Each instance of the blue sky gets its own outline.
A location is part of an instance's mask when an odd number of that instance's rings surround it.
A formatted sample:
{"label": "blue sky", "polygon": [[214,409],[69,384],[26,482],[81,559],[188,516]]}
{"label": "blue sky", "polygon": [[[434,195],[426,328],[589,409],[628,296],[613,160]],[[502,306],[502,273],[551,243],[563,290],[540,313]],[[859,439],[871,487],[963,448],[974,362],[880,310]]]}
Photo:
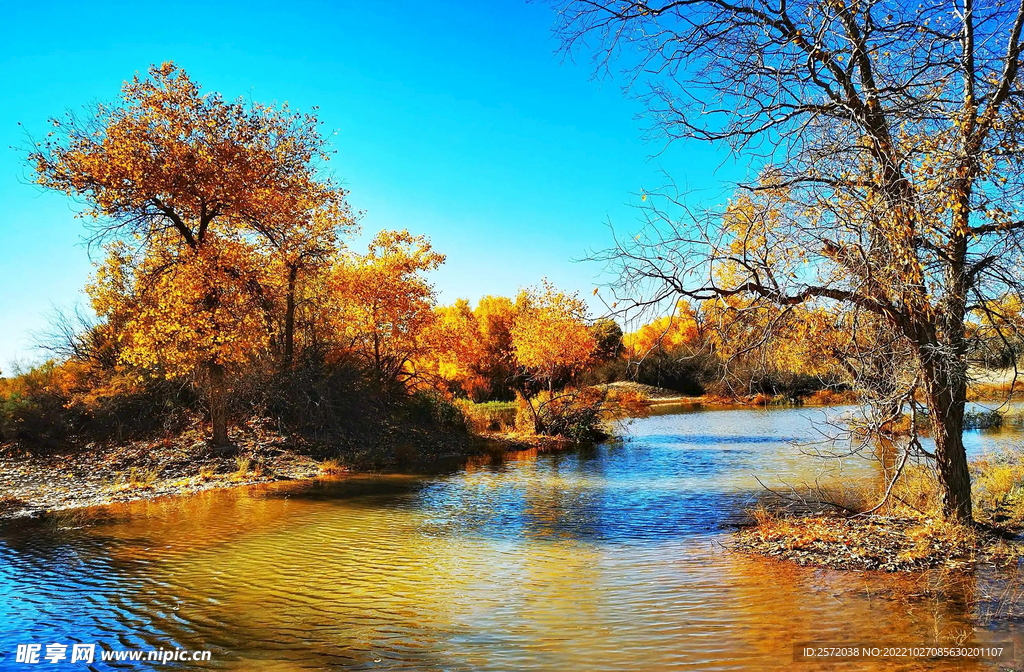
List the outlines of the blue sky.
{"label": "blue sky", "polygon": [[550,31],[555,17],[549,6],[512,0],[480,2],[93,3],[5,3],[0,31],[0,273],[0,370],[9,371],[11,360],[38,360],[29,335],[42,327],[51,305],[68,306],[85,299],[81,290],[92,270],[72,201],[58,194],[42,193],[30,183],[22,155],[8,147],[24,144],[23,127],[42,135],[48,117],[93,101],[114,99],[123,80],[155,63],[173,59],[208,91],[319,109],[326,128],[336,130],[333,169],[349,188],[352,206],[364,211],[364,237],[384,228],[406,228],[429,236],[448,261],[433,277],[443,302],[492,294],[510,295],[545,276],[560,287],[588,294],[599,280],[600,267],[572,261],[610,243],[607,221],[622,229],[635,228],[637,192],[663,184],[662,169],[701,199],[723,200],[725,182],[736,177],[737,168],[707,146],[677,144],[653,160],[660,147],[642,142],[638,104],[624,97],[616,83],[593,81],[588,63],[563,62]]}

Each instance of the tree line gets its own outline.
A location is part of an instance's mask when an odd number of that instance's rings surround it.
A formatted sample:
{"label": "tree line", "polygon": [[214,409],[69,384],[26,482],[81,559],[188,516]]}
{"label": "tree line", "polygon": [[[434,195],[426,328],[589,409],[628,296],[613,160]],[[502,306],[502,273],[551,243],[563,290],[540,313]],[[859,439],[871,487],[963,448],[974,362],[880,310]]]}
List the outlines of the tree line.
{"label": "tree line", "polygon": [[[689,359],[725,346],[679,330],[696,319],[688,307],[627,337],[612,319],[593,320],[584,299],[544,281],[511,297],[487,296],[473,308],[466,300],[440,307],[428,274],[446,261],[427,238],[405,230],[377,232],[364,252],[349,246],[361,218],[329,168],[332,154],[315,109],[307,113],[242,99],[231,101],[203,89],[174,63],[164,63],[124,83],[119,98],[53,119],[46,136],[32,140],[26,156],[40,186],[75,198],[86,226],[88,244],[103,257],[85,289],[96,317],[58,315],[51,336],[42,343],[60,360],[16,380],[5,380],[6,438],[46,433],[60,423],[35,404],[49,390],[54,415],[73,407],[78,412],[64,436],[105,408],[115,408],[116,425],[142,423],[139,406],[176,406],[183,396],[199,395],[207,410],[214,445],[229,445],[229,417],[254,408],[232,409],[239,388],[269,386],[251,380],[258,373],[264,381],[303,368],[354,365],[379,395],[397,397],[419,391],[479,401],[522,399],[532,414],[534,431],[547,431],[544,408],[560,390],[629,378],[664,367],[666,356],[685,370]],[[665,384],[699,389],[701,376],[691,371],[687,380],[667,376]]]}

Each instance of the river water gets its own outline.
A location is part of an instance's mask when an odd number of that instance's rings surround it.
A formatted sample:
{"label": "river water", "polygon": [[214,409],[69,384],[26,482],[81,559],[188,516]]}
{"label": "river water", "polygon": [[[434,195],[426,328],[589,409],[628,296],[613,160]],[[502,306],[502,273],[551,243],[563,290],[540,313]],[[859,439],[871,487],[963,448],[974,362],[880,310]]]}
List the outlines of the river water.
{"label": "river water", "polygon": [[[368,670],[551,670],[1000,669],[993,663],[930,661],[793,662],[794,643],[904,645],[1014,641],[1018,667],[1024,657],[1024,621],[1018,618],[1016,571],[983,567],[956,574],[928,573],[896,575],[819,570],[748,557],[728,549],[730,533],[763,491],[755,476],[772,487],[835,479],[870,478],[878,469],[865,459],[823,463],[799,443],[819,436],[849,409],[722,410],[694,412],[678,407],[629,424],[625,441],[554,454],[522,453],[478,460],[440,473],[371,476],[210,492],[191,497],[107,507],[40,525],[10,525],[0,530],[0,669],[90,669],[83,663],[16,664],[17,644],[94,643],[105,649],[210,649],[210,663],[94,663],[91,669]],[[1013,448],[1022,435],[1008,431],[968,434],[971,453]]]}

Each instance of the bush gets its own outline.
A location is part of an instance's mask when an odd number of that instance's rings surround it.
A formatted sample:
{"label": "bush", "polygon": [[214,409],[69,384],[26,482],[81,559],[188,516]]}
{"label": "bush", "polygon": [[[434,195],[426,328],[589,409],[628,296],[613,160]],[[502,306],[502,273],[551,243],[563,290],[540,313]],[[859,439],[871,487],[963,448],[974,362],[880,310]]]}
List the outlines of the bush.
{"label": "bush", "polygon": [[64,442],[72,431],[70,424],[72,419],[60,400],[50,395],[37,395],[29,397],[15,394],[3,400],[0,406],[0,434],[4,442],[16,442],[25,448],[53,448]]}
{"label": "bush", "polygon": [[600,441],[608,438],[605,423],[606,407],[605,409],[606,394],[594,388],[587,388],[580,391],[563,391],[541,406],[539,414],[545,434],[559,436],[578,442]]}
{"label": "bush", "polygon": [[569,389],[554,393],[542,392],[528,401],[521,397],[517,401],[517,428],[523,430],[551,436],[558,436],[578,442],[600,441],[608,437],[605,420],[609,413],[606,403],[606,393],[599,389],[591,387],[581,390],[573,390]]}
{"label": "bush", "polygon": [[973,411],[974,410],[965,412],[964,419],[964,429],[981,429],[998,428],[1003,425],[1004,417],[1002,413],[997,410],[983,410]]}
{"label": "bush", "polygon": [[136,376],[101,369],[77,362],[48,363],[0,381],[0,441],[17,443],[21,448],[29,450],[50,450],[89,442],[141,438],[159,431],[174,431],[182,429],[197,406],[198,399],[188,381],[173,381],[151,376],[138,380]]}
{"label": "bush", "polygon": [[16,442],[25,447],[53,447],[63,442],[73,430],[74,414],[68,412],[67,405],[70,399],[55,385],[59,367],[51,361],[43,365],[18,374],[12,378],[0,380],[0,438],[6,442]]}
{"label": "bush", "polygon": [[201,410],[201,399],[190,380],[170,380],[160,377],[148,377],[133,383],[120,379],[115,384],[76,398],[69,410],[79,410],[83,416],[82,424],[77,428],[75,439],[89,441],[125,440],[143,438],[162,433],[176,433],[184,430]]}
{"label": "bush", "polygon": [[353,360],[345,359],[329,362],[317,357],[307,357],[287,371],[255,372],[237,379],[230,396],[229,414],[236,420],[255,416],[269,418],[276,423],[279,432],[301,438],[325,457],[337,457],[346,453],[346,459],[384,465],[392,462],[399,454],[420,455],[449,450],[455,437],[466,433],[466,418],[457,406],[436,393],[424,391],[409,394],[400,386],[384,385]]}
{"label": "bush", "polygon": [[[229,378],[228,413],[233,424],[256,417],[272,419],[279,432],[321,444],[372,453],[387,461],[389,450],[402,441],[433,450],[440,442],[427,439],[432,432],[466,432],[466,418],[457,406],[433,393],[408,394],[399,386],[385,387],[351,360],[328,362],[310,357],[285,372],[259,368]],[[52,450],[73,448],[87,443],[141,439],[179,432],[208,415],[203,380],[182,379],[168,380],[159,376],[102,369],[72,360],[61,364],[49,363],[0,381],[0,442],[13,443],[26,450]]]}
{"label": "bush", "polygon": [[432,425],[444,431],[464,431],[468,428],[466,418],[459,406],[435,393],[428,391],[418,391],[411,396],[408,405],[408,410],[412,420],[424,425]]}
{"label": "bush", "polygon": [[229,397],[229,416],[235,420],[256,416],[269,417],[277,423],[279,431],[300,436],[313,442],[350,444],[371,444],[377,441],[385,430],[384,425],[386,420],[402,412],[405,399],[387,394],[352,361],[344,360],[329,363],[316,358],[306,358],[287,371],[254,371],[235,379]]}

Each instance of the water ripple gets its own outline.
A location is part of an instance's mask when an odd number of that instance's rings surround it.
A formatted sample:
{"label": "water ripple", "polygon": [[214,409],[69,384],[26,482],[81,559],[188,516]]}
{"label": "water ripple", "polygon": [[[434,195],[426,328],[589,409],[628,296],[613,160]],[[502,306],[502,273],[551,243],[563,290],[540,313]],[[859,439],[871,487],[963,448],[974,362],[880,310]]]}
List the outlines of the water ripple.
{"label": "water ripple", "polygon": [[[1014,638],[1023,654],[1019,626],[1006,620],[986,630],[967,599],[930,600],[916,596],[934,594],[937,577],[840,574],[752,560],[727,551],[728,532],[761,491],[754,474],[781,482],[820,482],[831,475],[791,443],[817,435],[823,411],[737,411],[656,416],[632,423],[630,441],[564,453],[510,459],[439,474],[369,477],[206,493],[191,498],[108,508],[68,527],[9,526],[0,533],[0,669],[10,668],[16,643],[85,641],[116,647],[212,649],[214,669],[241,670],[533,670],[790,669],[793,641],[923,641],[976,629],[975,640]],[[941,590],[994,595],[1006,576],[981,572]],[[873,477],[867,463],[847,466],[847,474]],[[890,669],[867,662],[842,669]]]}

